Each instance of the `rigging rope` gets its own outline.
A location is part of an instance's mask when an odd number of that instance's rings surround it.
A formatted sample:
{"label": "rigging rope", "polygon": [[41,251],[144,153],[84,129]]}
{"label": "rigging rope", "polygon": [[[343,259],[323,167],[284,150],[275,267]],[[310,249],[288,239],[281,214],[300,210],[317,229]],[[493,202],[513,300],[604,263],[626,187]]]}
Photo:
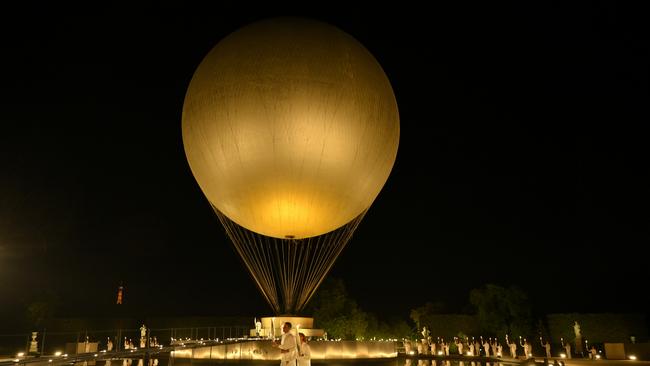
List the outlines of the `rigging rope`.
{"label": "rigging rope", "polygon": [[336,259],[352,236],[367,211],[363,212],[347,224],[335,230],[319,236],[301,239],[288,238],[282,239],[259,234],[242,227],[231,220],[213,206],[213,208],[235,248],[262,294],[276,314],[296,314],[303,310],[332,267]]}

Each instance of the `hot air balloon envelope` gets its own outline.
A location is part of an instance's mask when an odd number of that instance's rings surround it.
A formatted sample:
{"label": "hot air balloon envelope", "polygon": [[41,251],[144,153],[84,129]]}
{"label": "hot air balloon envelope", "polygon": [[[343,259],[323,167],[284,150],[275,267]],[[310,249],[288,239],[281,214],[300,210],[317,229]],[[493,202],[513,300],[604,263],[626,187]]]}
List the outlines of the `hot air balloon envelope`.
{"label": "hot air balloon envelope", "polygon": [[385,183],[395,161],[399,137],[399,119],[396,101],[390,83],[377,61],[358,41],[335,27],[317,21],[289,18],[278,18],[255,23],[232,33],[216,45],[199,65],[188,88],[183,109],[182,128],[184,147],[191,169],[203,192],[215,208],[237,224],[256,233],[275,238],[309,238],[329,232],[345,225],[368,209]]}

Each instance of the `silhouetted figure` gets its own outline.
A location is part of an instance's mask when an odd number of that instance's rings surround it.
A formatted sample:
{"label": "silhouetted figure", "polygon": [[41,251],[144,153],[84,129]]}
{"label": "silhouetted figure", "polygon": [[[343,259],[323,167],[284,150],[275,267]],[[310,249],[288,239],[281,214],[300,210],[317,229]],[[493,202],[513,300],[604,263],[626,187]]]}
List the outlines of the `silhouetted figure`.
{"label": "silhouetted figure", "polygon": [[517,358],[516,349],[517,351],[517,345],[514,341],[510,340],[509,346],[510,352],[511,357],[513,358]]}
{"label": "silhouetted figure", "polygon": [[569,342],[566,342],[564,346],[566,355],[567,358],[570,359],[572,358],[571,351],[571,346]]}

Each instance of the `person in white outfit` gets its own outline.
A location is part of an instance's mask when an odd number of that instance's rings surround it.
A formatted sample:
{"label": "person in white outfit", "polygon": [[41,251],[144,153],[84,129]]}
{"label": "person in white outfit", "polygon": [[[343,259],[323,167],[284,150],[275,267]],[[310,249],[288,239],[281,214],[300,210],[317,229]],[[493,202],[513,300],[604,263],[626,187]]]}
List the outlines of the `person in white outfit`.
{"label": "person in white outfit", "polygon": [[308,345],[306,337],[303,333],[299,333],[300,343],[298,348],[299,352],[297,359],[298,366],[311,366],[311,353],[309,343]]}
{"label": "person in white outfit", "polygon": [[454,341],[456,345],[459,355],[464,355],[463,352],[463,343],[461,339],[457,337],[454,337]]}
{"label": "person in white outfit", "polygon": [[484,351],[485,353],[485,357],[490,357],[490,345],[488,341],[486,339],[483,344]]}
{"label": "person in white outfit", "polygon": [[297,344],[296,340],[294,336],[291,332],[292,324],[289,322],[285,322],[282,327],[283,334],[281,338],[281,342],[278,344],[277,342],[273,342],[273,346],[279,348],[281,353],[281,366],[296,366],[297,352]]}
{"label": "person in white outfit", "polygon": [[540,338],[540,342],[542,346],[545,350],[547,360],[548,358],[549,360],[552,356],[551,355],[551,346],[548,340],[545,342],[547,343],[543,343],[542,338],[541,336]]}
{"label": "person in white outfit", "polygon": [[514,340],[509,340],[508,343],[510,351],[511,357],[513,358],[517,358],[517,345]]}

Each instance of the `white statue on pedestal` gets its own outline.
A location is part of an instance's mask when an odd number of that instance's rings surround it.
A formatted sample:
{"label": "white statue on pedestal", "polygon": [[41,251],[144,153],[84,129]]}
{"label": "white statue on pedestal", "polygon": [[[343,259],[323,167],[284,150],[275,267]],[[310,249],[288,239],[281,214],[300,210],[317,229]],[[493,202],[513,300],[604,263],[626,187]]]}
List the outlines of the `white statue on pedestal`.
{"label": "white statue on pedestal", "polygon": [[140,328],[140,335],[141,333],[140,342],[140,348],[145,348],[146,346],[146,339],[147,329],[145,325],[143,324]]}
{"label": "white statue on pedestal", "polygon": [[575,336],[575,352],[578,354],[582,354],[583,350],[582,339],[581,329],[579,323],[576,321],[574,321],[574,327],[573,325]]}
{"label": "white statue on pedestal", "polygon": [[259,337],[261,334],[262,329],[262,325],[261,321],[257,320],[255,322],[256,335]]}
{"label": "white statue on pedestal", "polygon": [[577,338],[581,338],[581,328],[578,322],[576,321],[574,321],[574,329],[575,337]]}
{"label": "white statue on pedestal", "polygon": [[38,353],[38,343],[36,339],[38,332],[32,332],[31,334],[31,338],[32,338],[30,342],[29,353]]}

